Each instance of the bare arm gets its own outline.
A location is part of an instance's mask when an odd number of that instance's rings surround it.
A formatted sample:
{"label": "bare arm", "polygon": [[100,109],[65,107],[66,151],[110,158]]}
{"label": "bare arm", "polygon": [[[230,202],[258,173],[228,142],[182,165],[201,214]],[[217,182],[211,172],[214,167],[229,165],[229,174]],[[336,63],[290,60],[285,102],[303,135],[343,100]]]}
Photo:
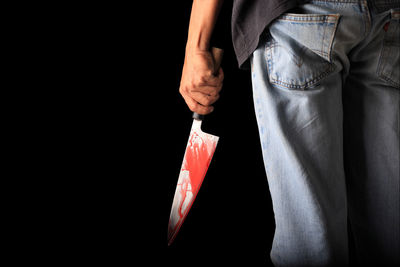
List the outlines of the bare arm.
{"label": "bare arm", "polygon": [[219,97],[219,93],[222,87],[223,77],[223,72],[221,68],[217,70],[215,64],[214,59],[210,51],[210,40],[223,0],[194,0],[190,19],[184,66],[183,67],[181,81],[179,90],[189,108],[194,112],[201,114],[207,114],[213,111],[212,105]]}

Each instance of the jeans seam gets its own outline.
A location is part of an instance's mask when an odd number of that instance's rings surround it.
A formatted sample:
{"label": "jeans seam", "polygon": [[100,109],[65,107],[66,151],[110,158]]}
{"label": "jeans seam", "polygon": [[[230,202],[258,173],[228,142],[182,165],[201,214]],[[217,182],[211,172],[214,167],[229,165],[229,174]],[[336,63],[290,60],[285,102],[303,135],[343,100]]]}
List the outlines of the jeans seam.
{"label": "jeans seam", "polygon": [[366,0],[361,0],[360,3],[361,7],[361,11],[362,11],[365,22],[364,25],[365,25],[365,29],[364,38],[365,38],[368,36],[372,29],[371,26],[371,17],[369,8],[368,3]]}
{"label": "jeans seam", "polygon": [[395,81],[394,81],[385,74],[383,70],[385,62],[384,58],[388,57],[390,50],[385,44],[385,41],[382,46],[382,48],[379,59],[378,63],[377,74],[381,79],[398,88],[400,88],[400,84]]}
{"label": "jeans seam", "polygon": [[337,14],[302,14],[286,13],[286,14],[278,18],[277,20],[294,22],[301,23],[336,23],[337,20],[339,15]]}
{"label": "jeans seam", "polygon": [[[377,74],[379,78],[385,81],[389,84],[397,88],[400,88],[400,83],[391,79],[387,73],[384,73],[384,69],[387,64],[389,64],[387,61],[388,57],[390,57],[390,51],[391,51],[390,47],[394,46],[398,48],[400,45],[400,43],[397,43],[391,40],[391,38],[387,38],[387,34],[390,32],[386,32],[385,35],[384,39],[382,43],[381,51],[379,56],[378,65],[376,70],[376,74]],[[393,21],[398,19],[396,16],[394,19],[393,13],[400,13],[400,12],[396,11],[392,11],[394,12],[391,12],[391,19],[390,17],[389,23],[396,23]]]}

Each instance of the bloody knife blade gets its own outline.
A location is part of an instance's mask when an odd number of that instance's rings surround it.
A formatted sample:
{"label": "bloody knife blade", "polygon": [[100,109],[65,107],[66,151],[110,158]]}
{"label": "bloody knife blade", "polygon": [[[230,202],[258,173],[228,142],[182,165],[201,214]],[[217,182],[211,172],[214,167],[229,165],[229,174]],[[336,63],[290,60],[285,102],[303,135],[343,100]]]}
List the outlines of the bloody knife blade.
{"label": "bloody knife blade", "polygon": [[[193,116],[194,119],[186,149],[178,180],[172,205],[168,227],[168,245],[171,245],[179,231],[198,193],[207,171],[217,145],[219,137],[206,133],[201,130],[201,126],[204,116],[194,113]],[[213,48],[212,51],[216,68],[218,70],[222,59],[223,49]]]}

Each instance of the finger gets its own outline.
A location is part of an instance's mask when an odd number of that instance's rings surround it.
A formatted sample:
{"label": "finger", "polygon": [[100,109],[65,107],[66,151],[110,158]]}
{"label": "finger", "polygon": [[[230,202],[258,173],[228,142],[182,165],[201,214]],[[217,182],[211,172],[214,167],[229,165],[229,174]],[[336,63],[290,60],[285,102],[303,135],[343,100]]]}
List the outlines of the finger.
{"label": "finger", "polygon": [[188,89],[188,94],[191,95],[195,93],[199,93],[207,95],[214,96],[218,95],[222,88],[222,84],[216,87],[208,86],[204,86],[194,87],[190,89]]}
{"label": "finger", "polygon": [[210,83],[216,84],[216,86],[218,86],[222,84],[224,79],[224,73],[222,68],[219,68],[217,72],[210,77],[209,78]]}
{"label": "finger", "polygon": [[182,95],[187,105],[192,112],[195,112],[199,114],[204,115],[208,114],[212,112],[214,108],[211,106],[206,106],[202,105],[196,101],[191,97],[188,95],[184,93]]}
{"label": "finger", "polygon": [[219,68],[217,74],[215,75],[220,81],[221,79],[221,83],[223,81],[224,77],[224,73],[222,68]]}
{"label": "finger", "polygon": [[211,95],[198,92],[192,92],[190,95],[193,100],[204,106],[209,106],[213,104],[219,99],[219,95],[218,93]]}
{"label": "finger", "polygon": [[208,72],[202,75],[199,75],[197,82],[194,83],[199,87],[202,86],[218,87],[221,86],[224,78],[224,74],[222,68],[219,68],[219,69],[216,75],[215,76],[212,72]]}

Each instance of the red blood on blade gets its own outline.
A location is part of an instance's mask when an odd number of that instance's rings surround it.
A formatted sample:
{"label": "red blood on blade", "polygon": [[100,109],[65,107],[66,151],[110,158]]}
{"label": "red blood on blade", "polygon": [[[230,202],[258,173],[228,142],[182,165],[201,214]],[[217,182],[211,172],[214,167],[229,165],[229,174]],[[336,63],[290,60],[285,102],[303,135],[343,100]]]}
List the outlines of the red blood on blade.
{"label": "red blood on blade", "polygon": [[184,158],[179,177],[171,212],[168,233],[169,244],[171,244],[180,228],[189,211],[200,188],[205,176],[215,150],[218,139],[218,137],[204,133],[200,129],[200,124],[194,124],[186,149]]}

